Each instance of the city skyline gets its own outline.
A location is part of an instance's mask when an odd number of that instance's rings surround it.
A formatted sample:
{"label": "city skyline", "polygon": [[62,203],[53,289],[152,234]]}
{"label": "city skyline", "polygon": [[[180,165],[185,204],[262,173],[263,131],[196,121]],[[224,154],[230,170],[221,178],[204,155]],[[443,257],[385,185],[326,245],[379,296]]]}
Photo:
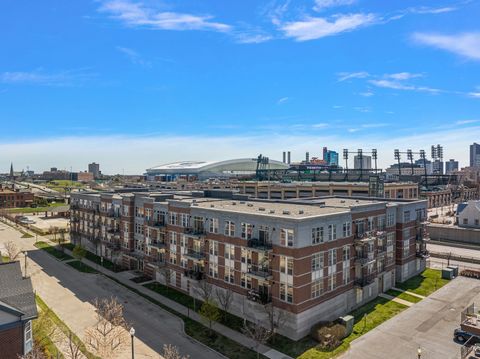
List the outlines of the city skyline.
{"label": "city skyline", "polygon": [[[480,5],[471,1],[443,1],[432,6],[427,2],[409,1],[380,4],[365,0],[284,2],[280,1],[244,2],[226,7],[214,1],[199,4],[195,2],[108,0],[65,5],[59,1],[32,4],[28,14],[19,2],[7,1],[0,4],[0,28],[11,35],[3,40],[4,57],[0,58],[0,115],[2,119],[0,168],[6,172],[13,160],[16,169],[45,169],[50,167],[82,169],[91,161],[100,162],[106,173],[142,173],[147,167],[180,160],[220,160],[239,157],[255,157],[260,153],[279,160],[283,150],[292,150],[292,160],[302,160],[306,151],[320,158],[323,145],[335,149],[379,148],[379,166],[384,168],[393,162],[393,148],[429,149],[430,145],[440,143],[445,147],[445,158],[460,160],[460,167],[468,165],[469,144],[479,141],[480,77],[478,70],[480,58],[480,35],[476,18]],[[19,26],[27,20],[30,27]]]}

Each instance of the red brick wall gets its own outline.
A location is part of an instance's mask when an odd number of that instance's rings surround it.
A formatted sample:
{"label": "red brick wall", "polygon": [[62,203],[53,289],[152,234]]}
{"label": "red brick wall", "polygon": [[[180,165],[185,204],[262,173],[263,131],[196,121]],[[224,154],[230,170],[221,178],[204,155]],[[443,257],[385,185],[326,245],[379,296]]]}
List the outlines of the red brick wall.
{"label": "red brick wall", "polygon": [[21,324],[19,326],[0,331],[0,355],[2,359],[17,359],[19,355],[23,355],[23,328]]}

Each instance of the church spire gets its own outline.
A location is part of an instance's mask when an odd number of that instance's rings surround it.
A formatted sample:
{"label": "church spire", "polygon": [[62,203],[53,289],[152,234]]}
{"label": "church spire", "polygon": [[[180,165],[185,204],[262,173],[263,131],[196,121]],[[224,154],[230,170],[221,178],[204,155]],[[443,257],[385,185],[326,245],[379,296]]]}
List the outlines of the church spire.
{"label": "church spire", "polygon": [[11,162],[10,173],[10,177],[12,180],[14,176],[13,163],[13,162]]}

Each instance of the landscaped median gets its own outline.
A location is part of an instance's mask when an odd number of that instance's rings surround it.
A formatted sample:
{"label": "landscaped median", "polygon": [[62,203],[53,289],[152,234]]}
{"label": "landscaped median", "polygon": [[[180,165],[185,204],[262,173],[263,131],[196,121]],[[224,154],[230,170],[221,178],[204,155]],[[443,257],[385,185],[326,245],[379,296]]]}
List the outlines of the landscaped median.
{"label": "landscaped median", "polygon": [[[85,258],[97,264],[97,265],[101,265],[105,268],[114,272],[119,272],[123,270],[117,265],[116,265],[111,261],[104,257],[102,262],[102,257],[88,251],[86,251],[85,254]],[[71,243],[65,243],[64,247],[73,252],[75,245]]]}
{"label": "landscaped median", "polygon": [[34,244],[34,246],[44,251],[62,261],[66,260],[73,259],[73,257],[54,247],[45,242],[41,241],[39,241]]}

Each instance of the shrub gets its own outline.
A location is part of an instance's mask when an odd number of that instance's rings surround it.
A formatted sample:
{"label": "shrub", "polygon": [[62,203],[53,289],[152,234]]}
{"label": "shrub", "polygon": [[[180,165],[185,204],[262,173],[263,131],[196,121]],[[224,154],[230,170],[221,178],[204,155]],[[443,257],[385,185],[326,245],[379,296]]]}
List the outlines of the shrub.
{"label": "shrub", "polygon": [[328,323],[320,323],[313,327],[311,331],[311,335],[315,340],[319,342],[320,349],[328,350],[332,350],[339,346],[346,335],[346,329],[344,325],[338,323],[330,322]]}

